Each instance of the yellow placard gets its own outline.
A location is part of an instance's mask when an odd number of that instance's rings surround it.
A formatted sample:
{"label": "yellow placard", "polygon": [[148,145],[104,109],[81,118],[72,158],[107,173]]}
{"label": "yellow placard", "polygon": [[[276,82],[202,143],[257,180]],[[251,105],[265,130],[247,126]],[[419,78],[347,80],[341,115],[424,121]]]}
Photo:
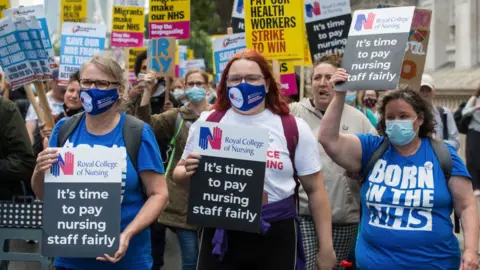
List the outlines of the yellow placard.
{"label": "yellow placard", "polygon": [[134,6],[113,6],[112,17],[112,28],[111,45],[115,47],[139,47],[143,46],[145,21],[144,14],[144,7]]}
{"label": "yellow placard", "polygon": [[147,51],[147,47],[139,47],[135,48],[129,48],[128,51],[128,55],[129,73],[129,81],[132,82],[135,80],[134,68],[136,57],[139,53],[146,51]]}
{"label": "yellow placard", "polygon": [[305,35],[304,50],[304,59],[295,61],[294,64],[297,66],[311,66],[313,65],[312,62],[310,49],[306,33]]}
{"label": "yellow placard", "polygon": [[174,37],[178,39],[188,39],[190,35],[190,0],[150,0],[149,7],[149,28],[150,38],[170,37]]}
{"label": "yellow placard", "polygon": [[60,25],[64,22],[86,22],[87,16],[87,0],[61,0],[60,15]]}
{"label": "yellow placard", "polygon": [[247,48],[253,49],[261,53],[270,60],[290,60],[297,59],[299,60],[304,58],[304,22],[303,1],[291,0],[277,1],[279,0],[250,0],[244,2],[245,12],[245,19]]}
{"label": "yellow placard", "polygon": [[193,49],[187,49],[187,60],[193,60],[194,58],[194,53]]}
{"label": "yellow placard", "polygon": [[10,7],[10,5],[9,0],[0,0],[0,18],[3,18],[3,10],[9,9]]}

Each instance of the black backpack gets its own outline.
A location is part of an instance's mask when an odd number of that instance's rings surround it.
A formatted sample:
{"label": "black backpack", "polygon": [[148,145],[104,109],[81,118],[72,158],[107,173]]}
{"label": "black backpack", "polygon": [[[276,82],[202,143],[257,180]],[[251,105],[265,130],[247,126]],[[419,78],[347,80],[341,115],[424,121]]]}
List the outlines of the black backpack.
{"label": "black backpack", "polygon": [[[140,148],[142,137],[143,128],[144,122],[130,115],[126,115],[126,117],[123,128],[123,136],[127,153],[130,158],[134,167],[138,172],[138,153]],[[64,125],[60,129],[58,135],[57,147],[63,147],[63,146],[67,140],[76,129],[84,115],[84,112],[82,112],[74,115],[65,121]],[[139,182],[143,192],[145,192],[141,179]]]}
{"label": "black backpack", "polygon": [[[450,152],[445,145],[443,141],[432,139],[434,138],[429,138],[431,145],[441,167],[445,177],[447,181],[450,179],[452,171],[452,160]],[[373,168],[377,162],[383,155],[389,147],[389,141],[386,136],[382,143],[373,153],[367,163],[361,175],[361,183],[365,182],[369,173]],[[456,213],[455,215],[455,232],[458,233],[460,232],[459,219]]]}
{"label": "black backpack", "polygon": [[462,113],[463,110],[466,105],[467,102],[463,102],[455,112],[454,115],[454,119],[457,126],[458,131],[463,134],[467,134],[468,132],[468,127],[470,123],[473,116],[474,115],[467,115],[463,116]]}

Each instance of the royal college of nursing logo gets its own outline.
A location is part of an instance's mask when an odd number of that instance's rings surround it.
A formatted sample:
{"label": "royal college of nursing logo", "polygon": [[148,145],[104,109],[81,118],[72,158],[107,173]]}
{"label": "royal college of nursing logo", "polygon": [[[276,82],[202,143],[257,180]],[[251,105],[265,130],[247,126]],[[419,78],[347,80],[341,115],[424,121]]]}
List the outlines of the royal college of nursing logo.
{"label": "royal college of nursing logo", "polygon": [[242,107],[244,102],[243,97],[241,91],[237,88],[231,88],[228,94],[229,94],[229,98],[231,102],[234,106],[238,108]]}
{"label": "royal college of nursing logo", "polygon": [[218,127],[214,127],[213,130],[213,135],[209,127],[201,127],[200,130],[199,147],[204,150],[208,149],[208,145],[210,145],[211,149],[216,150],[220,150],[222,144],[223,130]]}
{"label": "royal college of nursing logo", "polygon": [[60,172],[62,172],[64,176],[65,175],[73,175],[74,173],[74,164],[75,158],[74,154],[70,153],[71,152],[67,152],[63,155],[66,156],[63,158],[61,154],[58,154],[58,161],[52,164],[52,167],[50,168],[50,172],[53,176],[58,177],[60,176]]}
{"label": "royal college of nursing logo", "polygon": [[318,1],[315,1],[312,3],[305,4],[305,8],[306,14],[307,17],[312,18],[312,17],[321,15],[321,11],[320,4]]}
{"label": "royal college of nursing logo", "polygon": [[83,91],[80,95],[80,99],[83,106],[86,112],[91,112],[93,108],[92,99],[88,93],[84,92]]}
{"label": "royal college of nursing logo", "polygon": [[354,28],[357,31],[361,31],[363,25],[363,29],[372,29],[375,17],[375,13],[370,12],[367,16],[364,14],[358,14],[357,17]]}

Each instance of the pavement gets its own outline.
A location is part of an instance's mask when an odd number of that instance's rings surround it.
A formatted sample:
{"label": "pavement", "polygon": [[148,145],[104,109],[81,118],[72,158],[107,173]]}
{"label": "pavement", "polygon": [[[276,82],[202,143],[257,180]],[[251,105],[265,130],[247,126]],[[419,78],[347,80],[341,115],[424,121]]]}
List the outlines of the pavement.
{"label": "pavement", "polygon": [[[166,244],[164,256],[165,264],[161,270],[180,270],[181,268],[180,248],[179,247],[177,238],[175,234],[168,230],[167,229],[166,238]],[[12,251],[16,252],[20,252],[33,253],[38,252],[38,244],[29,244],[22,240],[13,240],[10,247]],[[39,264],[34,262],[11,262],[9,266],[8,270],[40,270]],[[461,249],[463,249],[463,234],[461,233],[455,236],[458,237]],[[477,207],[479,210],[480,215],[480,200],[477,200]]]}

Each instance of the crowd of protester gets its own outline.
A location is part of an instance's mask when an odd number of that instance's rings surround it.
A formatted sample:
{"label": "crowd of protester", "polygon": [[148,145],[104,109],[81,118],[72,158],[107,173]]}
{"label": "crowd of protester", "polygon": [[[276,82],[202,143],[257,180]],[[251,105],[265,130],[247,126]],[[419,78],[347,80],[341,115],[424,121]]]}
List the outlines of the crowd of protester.
{"label": "crowd of protester", "polygon": [[[227,64],[219,82],[213,86],[206,71],[190,69],[183,78],[163,78],[147,70],[148,57],[146,52],[137,55],[134,68],[137,80],[127,85],[122,68],[111,58],[96,56],[84,64],[78,73],[74,73],[66,86],[58,84],[58,69],[46,86],[48,103],[56,123],[53,129],[40,122],[22,87],[13,91],[3,79],[0,101],[0,179],[5,180],[0,191],[0,200],[10,200],[12,196],[27,194],[42,200],[45,173],[57,160],[56,147],[128,147],[122,131],[127,126],[141,126],[141,145],[138,153],[129,153],[122,187],[120,247],[116,253],[97,258],[55,258],[55,270],[94,269],[160,269],[164,263],[165,233],[167,229],[175,232],[180,247],[182,269],[214,270],[219,269],[343,269],[345,260],[352,264],[351,269],[477,269],[479,226],[475,196],[480,196],[480,89],[470,98],[461,111],[461,117],[468,118],[466,165],[456,152],[460,146],[459,132],[453,113],[446,108],[434,106],[435,86],[432,77],[424,74],[419,91],[407,85],[383,91],[337,91],[335,85],[348,79],[348,73],[340,68],[342,59],[339,55],[328,55],[313,65],[311,89],[306,98],[295,96],[285,97],[265,58],[255,51],[243,50],[234,55]],[[266,168],[261,234],[191,226],[186,221],[190,181],[198,166],[200,157],[193,149],[197,120],[265,128],[270,132],[268,150],[278,152],[284,168]],[[464,247],[460,247],[454,232],[453,211],[459,219],[464,236]],[[231,90],[241,94],[246,101],[251,95],[258,96],[255,102],[238,104],[231,99]],[[71,125],[76,125],[68,138],[60,138],[59,133]],[[0,269],[8,269],[3,261]]]}

